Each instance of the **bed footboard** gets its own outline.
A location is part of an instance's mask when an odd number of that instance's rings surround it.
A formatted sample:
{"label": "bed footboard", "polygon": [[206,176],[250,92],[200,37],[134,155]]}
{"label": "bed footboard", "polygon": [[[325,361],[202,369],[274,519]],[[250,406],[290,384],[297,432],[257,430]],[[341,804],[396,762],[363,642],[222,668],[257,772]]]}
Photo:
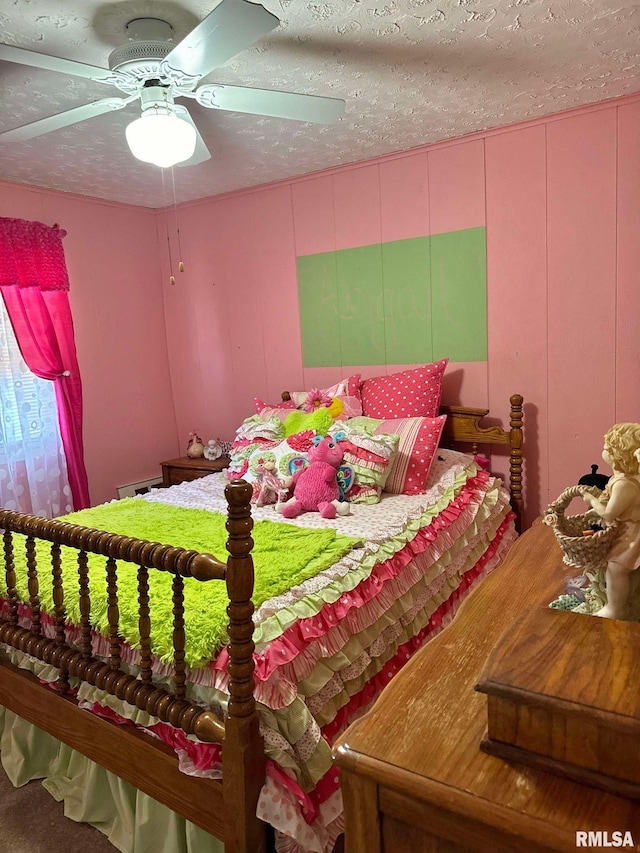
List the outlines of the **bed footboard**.
{"label": "bed footboard", "polygon": [[226,831],[222,782],[188,776],[179,771],[174,751],[154,738],[130,726],[122,727],[82,710],[69,694],[59,694],[43,686],[36,677],[4,662],[0,662],[0,703],[9,710],[56,738],[218,838],[224,838]]}
{"label": "bed footboard", "polygon": [[[1,663],[0,703],[225,841],[226,853],[261,853],[265,843],[264,825],[255,817],[258,794],[264,780],[264,754],[253,693],[253,574],[250,503],[252,488],[240,480],[225,487],[229,510],[227,523],[229,556],[226,564],[211,555],[0,509],[6,589],[4,606],[0,618],[0,642],[58,669],[55,691],[42,686],[35,677],[7,663]],[[225,720],[186,697],[184,577],[207,582],[225,579],[229,598],[229,703]],[[223,783],[191,778],[179,772],[175,756],[169,748],[130,726],[118,726],[80,710],[73,696],[71,680],[88,683],[201,740],[223,745]],[[160,571],[172,573],[173,654],[172,683],[169,687],[154,683],[149,602],[149,572]],[[139,661],[136,675],[123,666],[118,599],[118,559],[137,566]],[[94,655],[90,600],[97,593],[89,588],[88,555],[104,556],[109,652],[107,659]],[[63,586],[61,546],[76,550],[78,587],[72,592]],[[65,596],[76,595],[80,614],[79,639],[73,644],[68,641]],[[29,601],[20,601],[17,588],[16,562],[25,567]],[[41,606],[41,588],[49,583],[55,610],[44,619]],[[43,563],[36,541],[49,541],[50,562]]]}

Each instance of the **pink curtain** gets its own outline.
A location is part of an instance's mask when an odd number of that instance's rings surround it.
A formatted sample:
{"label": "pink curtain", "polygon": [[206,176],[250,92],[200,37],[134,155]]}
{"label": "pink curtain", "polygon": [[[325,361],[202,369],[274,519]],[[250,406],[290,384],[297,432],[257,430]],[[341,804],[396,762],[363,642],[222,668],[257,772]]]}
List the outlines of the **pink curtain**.
{"label": "pink curtain", "polygon": [[89,506],[88,484],[84,462],[82,432],[82,388],[76,356],[73,326],[68,296],[69,282],[61,238],[67,234],[56,225],[50,227],[41,223],[0,217],[0,288],[23,358],[30,369],[37,377],[54,381],[61,436],[65,453],[74,506],[76,510]]}

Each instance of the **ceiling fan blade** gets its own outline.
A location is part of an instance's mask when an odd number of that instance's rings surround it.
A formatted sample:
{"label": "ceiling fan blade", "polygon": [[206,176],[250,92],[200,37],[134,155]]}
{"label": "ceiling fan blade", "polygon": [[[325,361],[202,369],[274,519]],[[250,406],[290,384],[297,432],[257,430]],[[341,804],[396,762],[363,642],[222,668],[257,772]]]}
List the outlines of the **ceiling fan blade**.
{"label": "ceiling fan blade", "polygon": [[179,166],[189,166],[196,165],[211,158],[211,154],[199,131],[197,126],[186,108],[181,105],[175,105],[175,111],[177,115],[190,123],[196,129],[196,145],[194,153],[190,159],[176,164]]}
{"label": "ceiling fan blade", "polygon": [[0,133],[0,142],[13,142],[29,140],[48,133],[100,115],[110,111],[122,109],[138,96],[123,99],[115,98],[107,98],[65,111],[61,113]]}
{"label": "ceiling fan blade", "polygon": [[99,82],[110,83],[119,77],[118,73],[107,69],[62,58],[39,53],[10,45],[0,43],[0,60],[58,72]]}
{"label": "ceiling fan blade", "polygon": [[194,94],[198,103],[208,108],[250,113],[323,124],[331,124],[338,120],[344,113],[345,104],[343,100],[324,97],[235,86],[231,85],[205,84],[197,89]]}
{"label": "ceiling fan blade", "polygon": [[280,20],[260,5],[241,0],[221,0],[202,22],[195,27],[165,58],[164,63],[174,70],[195,77],[203,77],[215,68],[221,65],[279,25]]}

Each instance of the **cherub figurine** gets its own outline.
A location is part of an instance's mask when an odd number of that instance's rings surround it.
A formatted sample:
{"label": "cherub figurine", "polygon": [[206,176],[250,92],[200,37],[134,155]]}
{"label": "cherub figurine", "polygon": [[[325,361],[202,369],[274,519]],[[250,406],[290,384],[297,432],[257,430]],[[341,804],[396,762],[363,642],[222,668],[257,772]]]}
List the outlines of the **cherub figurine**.
{"label": "cherub figurine", "polygon": [[629,603],[630,575],[640,564],[640,423],[617,423],[604,436],[603,460],[613,469],[613,475],[604,491],[598,496],[587,493],[582,496],[602,518],[609,522],[616,520],[624,523],[622,529],[607,555],[606,582],[607,604],[597,612],[598,616],[619,619],[626,618]]}

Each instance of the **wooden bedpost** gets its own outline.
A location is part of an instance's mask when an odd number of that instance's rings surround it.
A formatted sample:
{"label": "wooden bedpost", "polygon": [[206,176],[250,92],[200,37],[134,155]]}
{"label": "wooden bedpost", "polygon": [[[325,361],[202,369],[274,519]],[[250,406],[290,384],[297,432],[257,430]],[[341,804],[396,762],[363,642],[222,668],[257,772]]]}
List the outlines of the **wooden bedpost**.
{"label": "wooden bedpost", "polygon": [[522,429],[523,423],[523,397],[517,393],[510,397],[511,410],[510,415],[510,486],[511,502],[516,514],[515,526],[518,533],[522,533],[524,505],[522,493],[522,455],[523,433]]}
{"label": "wooden bedpost", "polygon": [[225,838],[225,853],[264,853],[266,846],[265,826],[256,816],[257,801],[265,776],[265,764],[263,740],[259,733],[259,722],[254,700],[253,621],[254,606],[251,599],[254,585],[254,570],[251,552],[253,541],[250,534],[253,526],[250,509],[252,486],[239,479],[228,484],[225,493],[229,508],[226,526],[229,533],[226,581],[230,602],[228,606],[229,699],[223,748],[223,777],[226,829]]}

